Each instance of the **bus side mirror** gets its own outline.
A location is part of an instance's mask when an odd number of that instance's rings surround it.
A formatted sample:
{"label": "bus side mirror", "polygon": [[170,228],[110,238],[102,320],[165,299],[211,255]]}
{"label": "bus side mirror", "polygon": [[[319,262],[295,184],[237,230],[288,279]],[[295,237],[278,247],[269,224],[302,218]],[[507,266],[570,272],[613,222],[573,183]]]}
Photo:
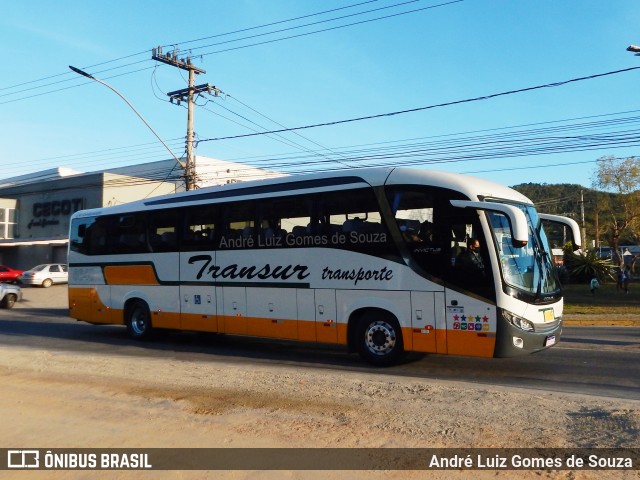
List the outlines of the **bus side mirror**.
{"label": "bus side mirror", "polygon": [[568,217],[548,214],[538,213],[539,218],[542,220],[563,225],[569,227],[572,235],[572,247],[574,251],[580,249],[582,245],[582,241],[580,229],[578,223],[574,220]]}

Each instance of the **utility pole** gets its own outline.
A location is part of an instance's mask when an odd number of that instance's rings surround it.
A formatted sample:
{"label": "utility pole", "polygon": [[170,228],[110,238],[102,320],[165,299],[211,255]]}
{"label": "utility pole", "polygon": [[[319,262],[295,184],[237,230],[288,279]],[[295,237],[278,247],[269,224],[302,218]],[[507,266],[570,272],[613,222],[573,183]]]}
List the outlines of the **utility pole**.
{"label": "utility pole", "polygon": [[595,226],[595,241],[596,247],[600,248],[599,220],[598,199],[597,195],[596,194],[595,203],[595,221],[594,219]]}
{"label": "utility pole", "polygon": [[586,246],[586,227],[585,220],[584,199],[584,192],[585,191],[581,190],[580,194],[580,198],[581,220],[581,229],[582,241],[585,246]]}
{"label": "utility pole", "polygon": [[213,86],[206,84],[195,86],[195,76],[199,74],[204,74],[206,71],[195,66],[191,62],[190,56],[183,59],[179,59],[176,52],[162,54],[162,47],[152,48],[152,59],[188,71],[189,76],[188,83],[188,88],[167,93],[171,102],[176,101],[178,105],[182,102],[187,102],[188,108],[186,145],[186,152],[187,156],[185,168],[185,190],[192,190],[197,188],[196,183],[195,161],[194,148],[194,109],[195,103],[194,99],[196,94],[204,92],[213,93],[217,96],[220,90]]}

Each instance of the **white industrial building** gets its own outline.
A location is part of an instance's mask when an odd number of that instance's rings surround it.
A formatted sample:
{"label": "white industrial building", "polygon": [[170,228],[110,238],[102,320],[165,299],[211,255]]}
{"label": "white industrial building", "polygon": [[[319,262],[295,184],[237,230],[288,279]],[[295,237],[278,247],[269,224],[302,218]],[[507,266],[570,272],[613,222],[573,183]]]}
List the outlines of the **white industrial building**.
{"label": "white industrial building", "polygon": [[[85,173],[62,167],[0,180],[0,263],[19,269],[28,269],[40,263],[66,262],[68,242],[69,219],[74,212],[83,209],[105,207],[156,196],[184,191],[184,166],[171,159],[95,172]],[[235,163],[205,157],[197,156],[195,163],[196,184],[198,188],[283,176],[284,174]]]}

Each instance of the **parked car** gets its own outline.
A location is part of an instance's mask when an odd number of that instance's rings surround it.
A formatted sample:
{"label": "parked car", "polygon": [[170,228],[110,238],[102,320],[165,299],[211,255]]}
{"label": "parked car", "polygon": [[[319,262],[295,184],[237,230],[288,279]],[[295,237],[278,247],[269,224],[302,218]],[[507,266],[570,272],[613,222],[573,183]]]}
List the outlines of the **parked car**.
{"label": "parked car", "polygon": [[23,272],[21,276],[18,279],[19,282],[26,285],[39,285],[46,288],[56,283],[68,283],[68,268],[66,264],[42,264]]}
{"label": "parked car", "polygon": [[0,307],[9,309],[14,307],[15,303],[22,300],[22,292],[20,287],[16,285],[12,285],[0,283]]}
{"label": "parked car", "polygon": [[22,270],[18,270],[4,265],[0,265],[0,282],[10,282],[8,283],[16,282],[18,278],[23,272]]}

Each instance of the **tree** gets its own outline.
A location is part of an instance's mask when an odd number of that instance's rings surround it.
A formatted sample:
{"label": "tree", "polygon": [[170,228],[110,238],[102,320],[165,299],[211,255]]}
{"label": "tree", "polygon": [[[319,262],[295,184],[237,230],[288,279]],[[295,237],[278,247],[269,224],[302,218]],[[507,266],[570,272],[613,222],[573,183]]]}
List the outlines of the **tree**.
{"label": "tree", "polygon": [[602,212],[602,222],[605,227],[613,253],[614,264],[621,267],[623,260],[618,249],[620,237],[625,234],[630,234],[635,237],[640,229],[640,158],[632,157],[624,159],[619,159],[612,156],[606,156],[598,159],[592,182],[594,187],[618,194],[609,196],[609,204],[606,212]]}
{"label": "tree", "polygon": [[564,264],[571,278],[576,281],[582,282],[586,282],[595,277],[602,281],[609,279],[615,279],[614,274],[614,266],[609,259],[599,258],[597,250],[594,249],[586,251],[574,252],[570,242],[563,247],[564,259]]}

